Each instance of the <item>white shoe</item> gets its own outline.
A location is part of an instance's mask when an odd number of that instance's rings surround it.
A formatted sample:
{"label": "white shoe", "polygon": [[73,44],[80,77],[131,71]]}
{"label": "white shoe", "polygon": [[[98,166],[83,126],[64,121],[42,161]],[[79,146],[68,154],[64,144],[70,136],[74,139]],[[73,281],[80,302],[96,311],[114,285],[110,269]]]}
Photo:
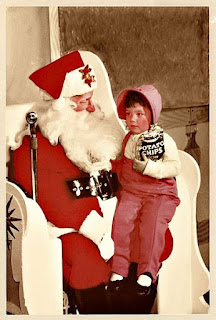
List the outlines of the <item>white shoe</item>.
{"label": "white shoe", "polygon": [[113,281],[123,280],[123,276],[120,275],[116,273],[112,273],[110,280],[110,281],[114,282]]}
{"label": "white shoe", "polygon": [[151,286],[152,280],[150,276],[149,278],[149,276],[145,274],[141,274],[138,278],[137,283],[142,286],[149,287]]}

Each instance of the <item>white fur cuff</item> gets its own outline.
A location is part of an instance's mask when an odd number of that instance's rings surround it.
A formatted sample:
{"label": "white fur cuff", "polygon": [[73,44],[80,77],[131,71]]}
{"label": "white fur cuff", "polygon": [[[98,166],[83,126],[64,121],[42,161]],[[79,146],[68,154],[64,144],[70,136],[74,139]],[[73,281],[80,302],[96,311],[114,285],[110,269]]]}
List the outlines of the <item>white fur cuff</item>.
{"label": "white fur cuff", "polygon": [[99,244],[98,246],[101,256],[104,260],[109,260],[114,254],[114,243],[111,237],[107,234],[105,234],[102,240]]}
{"label": "white fur cuff", "polygon": [[104,219],[100,216],[96,210],[92,210],[86,218],[81,226],[78,232],[91,240],[96,244],[98,245],[103,237],[106,231],[106,225]]}

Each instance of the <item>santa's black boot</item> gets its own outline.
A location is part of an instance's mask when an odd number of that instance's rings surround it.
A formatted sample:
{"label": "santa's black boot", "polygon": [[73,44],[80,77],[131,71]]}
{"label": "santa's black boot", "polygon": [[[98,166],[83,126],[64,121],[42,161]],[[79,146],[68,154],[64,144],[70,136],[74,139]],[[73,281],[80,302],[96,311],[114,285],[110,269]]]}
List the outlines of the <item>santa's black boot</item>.
{"label": "santa's black boot", "polygon": [[105,314],[109,313],[108,307],[107,296],[105,290],[105,286],[106,285],[103,284],[99,285],[99,286],[87,289],[76,289],[74,290],[76,302],[77,307],[79,314]]}
{"label": "santa's black boot", "polygon": [[150,314],[156,297],[157,291],[157,283],[151,285],[151,289],[149,291],[148,295],[146,295],[146,290],[141,290],[141,286],[137,286],[137,264],[131,263],[129,274],[128,278],[122,281],[118,281],[116,288],[114,284],[108,285],[107,292],[108,299],[110,311],[110,313],[115,314]]}

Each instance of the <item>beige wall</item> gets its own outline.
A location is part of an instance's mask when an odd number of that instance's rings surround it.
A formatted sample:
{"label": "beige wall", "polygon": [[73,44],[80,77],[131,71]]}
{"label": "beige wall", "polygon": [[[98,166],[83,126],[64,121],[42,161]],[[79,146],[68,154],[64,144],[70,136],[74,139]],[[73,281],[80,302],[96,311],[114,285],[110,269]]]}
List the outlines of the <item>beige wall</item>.
{"label": "beige wall", "polygon": [[28,7],[13,7],[7,8],[6,25],[6,37],[7,73],[6,77],[7,93],[7,104],[23,103],[37,100],[39,97],[39,90],[28,78],[30,74],[50,61],[49,23],[48,17],[48,8]]}

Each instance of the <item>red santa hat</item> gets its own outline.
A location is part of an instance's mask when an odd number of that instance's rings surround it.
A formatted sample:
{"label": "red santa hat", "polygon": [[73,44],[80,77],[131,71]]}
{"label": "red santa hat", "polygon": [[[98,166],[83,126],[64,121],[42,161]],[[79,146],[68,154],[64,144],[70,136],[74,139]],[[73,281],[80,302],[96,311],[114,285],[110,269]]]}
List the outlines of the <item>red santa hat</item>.
{"label": "red santa hat", "polygon": [[92,91],[97,88],[96,76],[93,69],[90,65],[84,63],[78,51],[75,51],[63,56],[55,61],[43,67],[31,74],[29,78],[41,89],[48,93],[52,98],[57,99],[61,97],[69,97],[77,95],[81,95],[88,92]]}

